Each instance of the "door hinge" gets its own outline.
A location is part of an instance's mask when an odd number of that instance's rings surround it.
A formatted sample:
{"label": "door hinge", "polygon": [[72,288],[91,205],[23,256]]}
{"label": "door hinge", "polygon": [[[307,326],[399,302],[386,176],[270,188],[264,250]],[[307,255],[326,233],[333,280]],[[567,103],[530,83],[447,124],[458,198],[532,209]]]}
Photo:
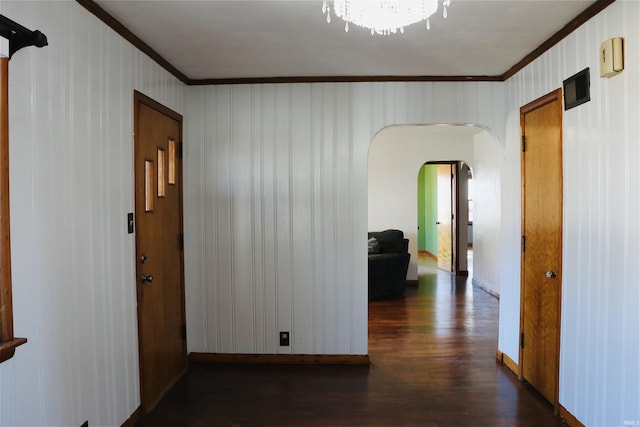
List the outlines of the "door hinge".
{"label": "door hinge", "polygon": [[524,348],[524,343],[525,337],[524,332],[521,332],[520,335],[520,346],[523,350]]}
{"label": "door hinge", "polygon": [[183,340],[186,340],[187,338],[187,332],[186,325],[182,325],[181,328],[181,336]]}
{"label": "door hinge", "polygon": [[184,250],[184,236],[185,235],[181,234],[178,236],[179,244],[179,248],[180,250]]}
{"label": "door hinge", "polygon": [[525,153],[526,151],[526,139],[525,135],[522,135],[522,152]]}
{"label": "door hinge", "polygon": [[177,152],[178,158],[182,159],[183,157],[183,143],[181,140],[177,145]]}
{"label": "door hinge", "polygon": [[521,248],[522,252],[525,252],[526,248],[526,237],[523,235],[521,239]]}

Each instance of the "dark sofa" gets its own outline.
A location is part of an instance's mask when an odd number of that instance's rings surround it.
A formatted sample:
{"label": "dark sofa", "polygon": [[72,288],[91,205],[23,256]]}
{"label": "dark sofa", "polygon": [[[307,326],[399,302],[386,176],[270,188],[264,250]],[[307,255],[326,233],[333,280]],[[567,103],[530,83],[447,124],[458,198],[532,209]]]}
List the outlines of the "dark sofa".
{"label": "dark sofa", "polygon": [[368,232],[368,240],[369,252],[368,257],[368,299],[370,301],[404,293],[406,286],[406,279],[410,256],[408,249],[409,240],[404,238],[402,230],[386,230],[379,232]]}

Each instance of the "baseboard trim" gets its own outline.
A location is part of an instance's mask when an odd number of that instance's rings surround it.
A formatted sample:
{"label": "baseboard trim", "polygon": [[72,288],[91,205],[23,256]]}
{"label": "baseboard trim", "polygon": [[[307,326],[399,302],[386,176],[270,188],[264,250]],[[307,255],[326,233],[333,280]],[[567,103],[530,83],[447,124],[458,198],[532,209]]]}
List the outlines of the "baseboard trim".
{"label": "baseboard trim", "polygon": [[418,286],[419,284],[419,280],[415,279],[413,280],[406,280],[406,285],[409,286]]}
{"label": "baseboard trim", "polygon": [[472,285],[477,287],[481,289],[490,295],[497,299],[500,299],[500,293],[492,289],[486,284],[479,281],[474,278],[473,280],[472,278]]}
{"label": "baseboard trim", "polygon": [[268,354],[233,354],[193,352],[189,354],[189,361],[196,363],[225,364],[262,364],[285,365],[370,365],[370,360],[368,355],[312,355]]}
{"label": "baseboard trim", "polygon": [[514,374],[518,375],[518,364],[507,355],[503,353],[503,361],[504,365],[508,367]]}
{"label": "baseboard trim", "polygon": [[560,404],[558,404],[560,417],[571,427],[586,427],[580,421],[563,406]]}
{"label": "baseboard trim", "polygon": [[122,427],[134,427],[141,418],[142,416],[142,408],[140,405],[133,413],[122,425]]}
{"label": "baseboard trim", "polygon": [[514,361],[506,354],[498,350],[496,350],[496,358],[500,363],[504,365],[511,370],[514,374],[518,375],[518,364]]}

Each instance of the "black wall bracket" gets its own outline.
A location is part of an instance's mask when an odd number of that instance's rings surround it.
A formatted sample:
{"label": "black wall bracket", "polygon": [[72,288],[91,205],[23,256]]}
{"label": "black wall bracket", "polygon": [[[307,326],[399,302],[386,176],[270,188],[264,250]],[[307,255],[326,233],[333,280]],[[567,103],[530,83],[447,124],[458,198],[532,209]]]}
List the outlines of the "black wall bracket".
{"label": "black wall bracket", "polygon": [[38,30],[32,31],[4,16],[0,14],[0,36],[1,36],[9,40],[9,57],[11,58],[15,52],[25,47],[32,46],[41,47],[48,46],[47,36]]}

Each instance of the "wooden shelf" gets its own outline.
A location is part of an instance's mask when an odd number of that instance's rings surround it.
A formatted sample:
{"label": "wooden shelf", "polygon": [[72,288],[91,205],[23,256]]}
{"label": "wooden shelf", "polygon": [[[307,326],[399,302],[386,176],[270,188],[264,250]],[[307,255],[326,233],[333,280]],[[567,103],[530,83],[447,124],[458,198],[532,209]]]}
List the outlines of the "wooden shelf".
{"label": "wooden shelf", "polygon": [[0,344],[0,363],[1,363],[9,359],[13,356],[15,352],[15,348],[26,343],[28,339],[24,338],[14,338],[14,339],[1,343]]}

